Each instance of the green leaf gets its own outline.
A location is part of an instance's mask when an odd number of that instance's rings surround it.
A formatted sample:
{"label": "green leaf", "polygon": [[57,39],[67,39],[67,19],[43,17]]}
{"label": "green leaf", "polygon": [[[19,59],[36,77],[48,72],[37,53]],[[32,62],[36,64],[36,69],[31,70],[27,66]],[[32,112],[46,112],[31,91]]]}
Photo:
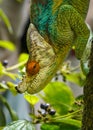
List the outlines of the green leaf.
{"label": "green leaf", "polygon": [[13,83],[8,81],[7,83],[6,83],[9,89],[12,93],[14,95],[18,94],[17,93],[16,89],[15,88],[16,85]]}
{"label": "green leaf", "polygon": [[7,68],[4,68],[4,67],[0,61],[0,76],[6,75],[7,76],[13,79],[13,80],[17,80],[16,79],[18,75],[7,71]]}
{"label": "green leaf", "polygon": [[57,109],[57,112],[61,114],[65,114],[69,112],[68,111],[71,107],[71,106],[73,103],[75,99],[71,90],[70,87],[69,87],[65,84],[61,82],[52,82],[48,84],[44,90],[44,94],[41,95],[41,96],[45,101],[50,103],[52,107],[53,106],[55,109],[56,111]]}
{"label": "green leaf", "polygon": [[12,122],[4,128],[1,130],[35,130],[35,126],[28,121],[24,120],[20,120]]}
{"label": "green leaf", "polygon": [[60,130],[80,130],[82,129],[73,125],[65,124],[60,124]]}
{"label": "green leaf", "polygon": [[24,97],[31,105],[35,105],[39,100],[39,98],[37,96],[28,94],[27,92],[26,94],[25,92]]}
{"label": "green leaf", "polygon": [[20,55],[18,61],[21,62],[26,61],[24,60],[28,60],[28,54],[27,53],[23,53],[21,54]]}
{"label": "green leaf", "polygon": [[42,124],[40,128],[42,129],[40,130],[60,130],[60,127],[58,125],[50,124]]}
{"label": "green leaf", "polygon": [[18,59],[19,64],[24,63],[23,65],[19,66],[20,73],[24,73],[24,66],[27,62],[28,58],[28,54],[24,53],[20,54],[20,55]]}
{"label": "green leaf", "polygon": [[0,40],[0,47],[2,47],[11,51],[14,51],[15,50],[15,46],[12,42],[3,40]]}
{"label": "green leaf", "polygon": [[83,73],[77,73],[79,72],[76,73],[72,72],[74,73],[64,74],[64,76],[65,76],[67,80],[80,86],[83,86],[85,81],[85,75],[84,77]]}
{"label": "green leaf", "polygon": [[4,67],[3,66],[1,62],[0,63],[0,76],[4,75],[3,74]]}
{"label": "green leaf", "polygon": [[58,122],[70,125],[80,128],[81,126],[81,121],[80,121],[73,119],[67,118],[63,118],[65,119],[59,119],[61,120],[57,119],[57,123]]}
{"label": "green leaf", "polygon": [[5,126],[6,125],[6,121],[4,113],[2,109],[0,107],[0,126]]}
{"label": "green leaf", "polygon": [[4,83],[0,83],[0,92],[2,92],[8,89],[7,85]]}
{"label": "green leaf", "polygon": [[5,71],[3,71],[3,75],[5,75],[9,77],[14,80],[16,80],[16,79],[18,75],[17,74]]}
{"label": "green leaf", "polygon": [[12,35],[13,31],[12,27],[8,18],[2,9],[0,9],[0,16],[1,18],[4,22],[7,27],[9,32],[10,32]]}
{"label": "green leaf", "polygon": [[80,130],[80,127],[76,127],[76,126],[63,123],[56,123],[54,124],[42,124],[41,126],[41,130]]}
{"label": "green leaf", "polygon": [[0,89],[4,88],[2,89],[8,89],[7,85],[3,83],[0,83]]}

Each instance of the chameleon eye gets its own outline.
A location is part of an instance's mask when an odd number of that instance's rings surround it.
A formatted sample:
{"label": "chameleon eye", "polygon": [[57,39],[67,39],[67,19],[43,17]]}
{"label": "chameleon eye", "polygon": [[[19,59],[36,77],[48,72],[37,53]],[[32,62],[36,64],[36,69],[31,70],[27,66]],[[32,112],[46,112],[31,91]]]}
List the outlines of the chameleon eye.
{"label": "chameleon eye", "polygon": [[35,61],[28,61],[26,67],[26,72],[30,75],[34,75],[38,73],[40,69],[39,63]]}

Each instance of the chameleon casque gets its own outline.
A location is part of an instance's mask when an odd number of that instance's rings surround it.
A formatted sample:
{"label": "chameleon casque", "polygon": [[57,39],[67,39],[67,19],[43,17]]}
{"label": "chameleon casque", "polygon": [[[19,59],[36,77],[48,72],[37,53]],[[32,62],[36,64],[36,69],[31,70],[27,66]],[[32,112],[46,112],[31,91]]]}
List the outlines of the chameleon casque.
{"label": "chameleon casque", "polygon": [[31,23],[28,30],[27,37],[27,45],[30,56],[26,65],[26,73],[22,80],[22,81],[16,88],[18,92],[22,93],[27,92],[31,94],[37,93],[38,92],[44,88],[53,77],[62,64],[63,61],[67,55],[72,46],[75,45],[75,50],[76,56],[79,60],[85,54],[84,51],[88,42],[89,42],[90,36],[90,30],[85,22],[86,15],[88,10],[90,0],[32,0],[31,3]]}

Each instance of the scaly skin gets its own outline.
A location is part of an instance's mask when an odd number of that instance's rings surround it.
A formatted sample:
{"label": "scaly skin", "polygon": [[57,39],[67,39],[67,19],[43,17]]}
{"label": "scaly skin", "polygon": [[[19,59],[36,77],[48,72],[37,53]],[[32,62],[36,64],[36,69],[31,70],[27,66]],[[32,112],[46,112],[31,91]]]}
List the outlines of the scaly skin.
{"label": "scaly skin", "polygon": [[[86,16],[87,11],[89,2],[89,0],[32,0],[31,9],[31,23],[28,30],[27,37],[27,45],[29,52],[30,56],[29,57],[28,63],[31,64],[31,70],[28,69],[28,66],[26,66],[26,74],[22,81],[16,89],[21,93],[25,92],[26,91],[31,94],[37,93],[38,92],[44,88],[48,83],[52,79],[56,72],[58,70],[64,59],[73,45],[75,45],[76,57],[79,59],[81,59],[90,35],[90,32],[85,23],[84,20]],[[33,69],[32,66],[32,62],[35,63],[35,62],[39,64],[39,68],[37,65]],[[38,72],[37,73],[31,74],[32,73],[28,71]]]}

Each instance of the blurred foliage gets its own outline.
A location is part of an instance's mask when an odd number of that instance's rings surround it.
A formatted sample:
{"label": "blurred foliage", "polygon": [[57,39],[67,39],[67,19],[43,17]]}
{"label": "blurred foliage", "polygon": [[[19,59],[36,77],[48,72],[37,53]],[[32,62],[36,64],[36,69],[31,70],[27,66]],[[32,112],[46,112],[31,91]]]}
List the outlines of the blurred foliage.
{"label": "blurred foliage", "polygon": [[33,107],[39,100],[39,98],[37,96],[28,94],[29,93],[25,93],[24,96],[24,97]]}
{"label": "blurred foliage", "polygon": [[8,18],[2,9],[0,7],[0,18],[5,24],[8,30],[12,35],[13,31],[13,30],[10,22]]}
{"label": "blurred foliage", "polygon": [[[68,82],[70,82],[81,87],[84,83],[85,79],[85,77],[80,70],[78,70],[79,67],[72,68],[69,64],[68,66],[68,62],[65,62],[60,70],[59,69],[60,73],[56,74],[56,78],[60,75],[64,80],[61,82],[57,81],[51,82],[46,86],[44,90],[35,95],[31,95],[27,93],[24,93],[24,97],[27,101],[32,107],[34,110],[34,106],[42,99],[45,103],[49,103],[50,105],[49,110],[43,109],[42,110],[41,106],[39,110],[37,110],[37,114],[33,113],[30,114],[32,121],[20,120],[19,121],[16,113],[12,110],[7,101],[3,96],[0,96],[0,101],[5,105],[9,112],[11,117],[12,121],[9,125],[5,126],[6,124],[5,114],[3,110],[0,107],[0,126],[1,130],[7,130],[12,128],[15,130],[16,130],[17,127],[18,129],[22,127],[24,130],[29,129],[35,130],[33,129],[35,129],[34,125],[38,123],[42,124],[41,125],[41,130],[48,130],[46,129],[53,130],[62,130],[60,129],[67,130],[80,130],[81,126],[82,115],[83,103],[83,98],[82,94],[80,97],[74,97],[73,91],[71,89],[69,85],[68,87]],[[1,61],[0,66],[0,76],[4,76],[6,75],[15,81],[17,77],[19,80],[25,73],[25,65],[28,59],[28,54],[23,53],[22,55],[21,53],[18,59],[18,64],[11,66],[9,66],[5,67]],[[0,81],[0,92],[9,91],[15,96],[17,95],[16,89],[15,88],[16,86],[17,85],[12,82],[8,81],[6,82],[2,81],[1,83]],[[18,69],[19,73],[11,73],[11,70]],[[55,110],[53,112],[51,109]],[[17,121],[14,122],[14,120],[18,120]],[[51,113],[50,110],[52,111]]]}
{"label": "blurred foliage", "polygon": [[2,3],[2,0],[0,0],[0,3]]}
{"label": "blurred foliage", "polygon": [[0,129],[3,130],[1,129],[5,130],[35,130],[35,129],[34,125],[29,122],[30,121],[23,120],[20,120],[12,122],[10,124],[3,128]]}
{"label": "blurred foliage", "polygon": [[8,41],[0,40],[0,47],[7,49],[11,51],[14,51],[15,50],[15,46],[12,42]]}
{"label": "blurred foliage", "polygon": [[[74,96],[73,92],[68,84],[68,82],[70,82],[81,87],[83,86],[85,81],[85,77],[81,71],[79,70],[80,66],[79,66],[72,68],[72,67],[69,62],[64,62],[58,74],[56,74],[55,79],[57,79],[59,75],[60,76],[61,76],[63,80],[62,82],[56,81],[49,83],[44,90],[35,95],[31,95],[27,93],[24,93],[24,97],[34,110],[33,109],[33,113],[28,113],[32,120],[31,121],[23,120],[18,120],[18,117],[16,113],[11,107],[8,102],[7,99],[2,96],[2,92],[9,91],[15,96],[18,94],[15,88],[16,84],[13,83],[18,79],[20,80],[25,73],[25,65],[28,59],[28,54],[23,53],[19,56],[18,60],[18,64],[11,66],[5,66],[0,60],[0,77],[6,76],[11,77],[9,78],[13,80],[11,81],[1,81],[0,84],[0,94],[1,92],[0,99],[0,103],[2,107],[2,109],[0,106],[0,130],[19,130],[17,129],[26,130],[35,130],[35,124],[41,123],[41,130],[80,130],[81,126],[82,115],[83,103],[83,96],[75,97]],[[8,18],[2,9],[0,9],[0,18],[4,23],[11,34],[13,33],[12,27],[10,22]],[[9,41],[6,41],[0,40],[0,47],[7,49],[10,51],[14,51],[15,47],[13,43]],[[43,102],[48,103],[48,107],[42,108],[41,109],[41,105],[39,110],[37,110],[37,114],[34,113],[35,109],[34,109],[37,102],[38,104],[39,100],[43,100]],[[7,125],[6,123],[6,119],[3,107],[6,107],[10,114],[11,118],[11,122]],[[18,70],[17,74],[10,71],[17,69],[19,69]],[[15,1],[21,2],[24,0],[17,0]]]}
{"label": "blurred foliage", "polygon": [[66,84],[59,82],[51,82],[51,84],[50,82],[44,90],[44,94],[40,95],[44,101],[49,102],[54,108],[55,109],[56,109],[59,114],[64,115],[68,113],[68,112],[71,108],[72,104],[73,104],[75,99],[74,98],[73,94],[70,88],[70,86],[69,88]]}
{"label": "blurred foliage", "polygon": [[24,0],[15,0],[18,2],[22,2]]}

